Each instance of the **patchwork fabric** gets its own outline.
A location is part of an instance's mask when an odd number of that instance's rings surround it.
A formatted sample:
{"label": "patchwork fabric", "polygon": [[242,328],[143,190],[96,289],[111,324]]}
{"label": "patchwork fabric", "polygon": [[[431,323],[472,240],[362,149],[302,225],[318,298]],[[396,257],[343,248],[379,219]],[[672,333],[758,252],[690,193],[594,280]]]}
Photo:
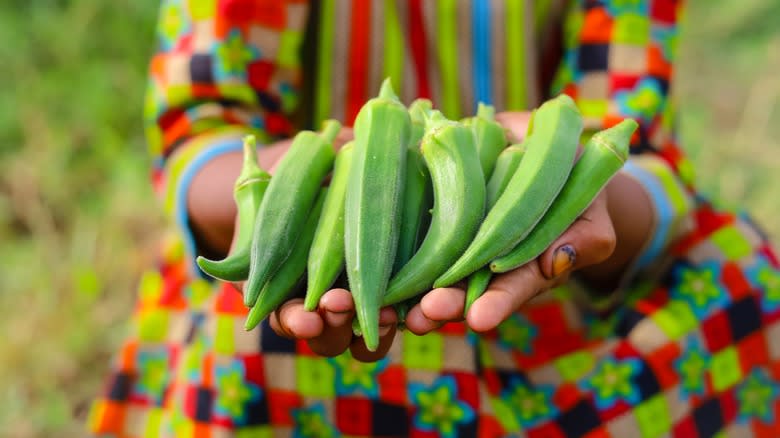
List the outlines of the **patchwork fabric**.
{"label": "patchwork fabric", "polygon": [[163,244],[159,264],[140,279],[130,334],[117,354],[103,394],[94,403],[88,428],[99,437],[366,437],[370,436],[451,437],[780,437],[780,261],[765,237],[746,215],[716,210],[696,193],[691,166],[678,147],[673,131],[674,109],[669,96],[682,2],[673,0],[580,0],[569,4],[560,37],[565,49],[552,91],[571,94],[585,115],[588,133],[630,117],[641,122],[626,172],[645,187],[655,210],[655,231],[609,307],[583,304],[581,292],[574,283],[534,300],[491,333],[476,335],[457,322],[423,337],[400,331],[387,357],[375,363],[360,363],[346,354],[331,359],[315,355],[304,342],[277,337],[266,323],[248,333],[242,329],[247,310],[233,285],[211,282],[198,275],[192,263],[195,249],[182,199],[193,173],[210,158],[237,148],[242,135],[253,131],[266,141],[287,137],[299,129],[298,113],[308,111],[308,128],[331,116],[348,122],[385,76],[390,76],[406,101],[418,96],[431,97],[450,117],[468,114],[478,100],[494,104],[498,110],[520,110],[537,105],[536,47],[554,47],[558,1],[377,0],[373,1],[165,0],[161,8],[158,33],[159,49],[151,62],[146,111],[150,151],[155,159],[154,183],[176,230]]}

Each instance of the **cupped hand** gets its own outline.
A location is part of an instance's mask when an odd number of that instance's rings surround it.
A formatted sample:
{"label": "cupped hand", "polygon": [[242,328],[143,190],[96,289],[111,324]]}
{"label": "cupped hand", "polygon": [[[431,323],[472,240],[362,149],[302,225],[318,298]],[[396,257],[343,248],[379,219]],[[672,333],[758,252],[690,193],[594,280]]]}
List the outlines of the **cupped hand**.
{"label": "cupped hand", "polygon": [[[614,251],[616,244],[616,235],[607,206],[607,190],[603,190],[591,205],[546,251],[533,261],[506,273],[494,275],[485,292],[471,307],[465,319],[470,328],[478,332],[488,331],[495,328],[532,298],[565,282],[573,271],[597,264],[607,259]],[[418,305],[411,309],[404,323],[409,330],[420,335],[433,331],[447,322],[463,320],[466,294],[464,281],[452,287],[435,289],[426,294]],[[531,116],[530,112],[503,112],[496,114],[496,120],[504,126],[510,143],[521,143],[527,132]]]}
{"label": "cupped hand", "polygon": [[[607,194],[604,190],[591,205],[542,255],[528,263],[511,271],[494,276],[483,295],[473,303],[465,319],[471,329],[478,332],[493,330],[531,299],[539,294],[566,282],[573,271],[598,264],[610,257],[616,247],[616,236],[607,208]],[[418,305],[409,312],[405,322],[408,329],[419,335],[435,330],[446,322],[463,320],[466,294],[464,284],[453,287],[435,289],[426,294]]]}

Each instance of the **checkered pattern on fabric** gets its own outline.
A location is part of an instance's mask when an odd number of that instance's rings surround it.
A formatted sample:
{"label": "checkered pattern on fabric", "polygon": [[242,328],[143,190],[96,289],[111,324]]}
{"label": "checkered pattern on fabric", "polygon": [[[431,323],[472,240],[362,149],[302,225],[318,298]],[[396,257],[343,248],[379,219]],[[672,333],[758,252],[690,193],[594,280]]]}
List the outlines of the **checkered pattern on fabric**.
{"label": "checkered pattern on fabric", "polygon": [[[327,436],[496,437],[645,437],[780,436],[780,263],[766,239],[745,215],[719,211],[695,194],[691,168],[675,142],[669,92],[681,3],[673,0],[572,1],[565,20],[564,55],[553,90],[571,94],[585,115],[589,131],[632,117],[640,122],[627,172],[646,187],[655,207],[656,230],[635,273],[622,287],[620,307],[605,315],[580,306],[573,285],[538,298],[490,333],[477,335],[454,323],[423,337],[401,332],[385,360],[365,365],[345,355],[334,358],[316,357],[305,344],[277,337],[265,324],[247,333],[242,327],[247,311],[233,286],[208,282],[192,274],[193,247],[181,201],[190,177],[209,158],[235,149],[242,134],[253,131],[269,141],[293,133],[293,114],[309,90],[314,96],[314,120],[336,115],[347,120],[384,73],[394,78],[406,99],[423,94],[451,112],[467,112],[476,99],[486,98],[500,109],[521,109],[536,104],[530,87],[518,85],[534,79],[532,44],[548,45],[545,33],[519,32],[517,24],[549,17],[539,5],[555,6],[556,1],[376,0],[368,1],[166,0],[161,7],[158,52],[152,61],[146,114],[152,154],[156,157],[155,183],[178,230],[163,246],[159,264],[141,279],[131,333],[118,353],[104,393],[94,404],[89,429],[100,437],[323,437]],[[307,75],[298,54],[308,31],[317,31],[315,75]],[[489,68],[475,69],[489,47]]]}

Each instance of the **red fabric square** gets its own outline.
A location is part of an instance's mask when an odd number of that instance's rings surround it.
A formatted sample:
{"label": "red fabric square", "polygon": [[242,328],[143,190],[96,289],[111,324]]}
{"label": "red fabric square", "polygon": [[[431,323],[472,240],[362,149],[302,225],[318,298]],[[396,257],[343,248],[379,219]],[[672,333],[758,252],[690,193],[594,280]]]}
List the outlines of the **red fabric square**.
{"label": "red fabric square", "polygon": [[290,134],[292,131],[292,126],[290,122],[281,114],[273,113],[265,113],[265,127],[268,133],[272,135],[281,135]]}
{"label": "red fabric square", "polygon": [[556,424],[552,423],[548,423],[541,426],[530,429],[529,428],[526,432],[528,438],[566,438],[564,433]]}
{"label": "red fabric square", "polygon": [[269,413],[269,417],[272,424],[280,426],[293,426],[294,420],[291,415],[292,410],[302,407],[303,403],[300,395],[294,392],[278,390],[267,390]]}
{"label": "red fabric square", "polygon": [[263,356],[260,354],[252,354],[243,357],[245,372],[245,377],[247,381],[256,384],[261,387],[265,385],[264,372],[264,365]]}
{"label": "red fabric square", "polygon": [[581,28],[580,41],[587,44],[596,44],[600,43],[605,44],[610,43],[614,21],[604,7],[595,7],[590,9],[585,13],[584,22]]}
{"label": "red fabric square", "polygon": [[728,346],[732,343],[732,339],[730,327],[727,316],[724,312],[718,312],[702,323],[702,331],[707,347],[710,352],[715,353]]}
{"label": "red fabric square", "polygon": [[494,396],[499,396],[502,390],[502,386],[500,378],[495,371],[490,369],[483,370],[483,378],[487,387],[488,393]]}
{"label": "red fabric square", "polygon": [[630,342],[624,340],[619,342],[615,347],[612,353],[615,359],[622,360],[631,358],[635,358],[639,356],[635,348],[631,344]]}
{"label": "red fabric square", "polygon": [[275,68],[273,63],[266,61],[257,61],[249,63],[248,67],[248,81],[254,90],[265,90],[268,88],[270,80],[274,72]]}
{"label": "red fabric square", "polygon": [[680,349],[678,344],[674,343],[670,343],[648,355],[645,359],[646,363],[649,365],[661,388],[669,388],[677,384],[679,380],[679,375],[673,367],[673,363],[680,356]]}
{"label": "red fabric square", "polygon": [[377,376],[380,394],[380,399],[390,403],[402,405],[406,403],[406,377],[404,368],[401,366],[396,366],[390,365]]}
{"label": "red fabric square", "polygon": [[740,342],[736,346],[743,372],[747,374],[756,366],[762,366],[769,363],[768,348],[763,332],[757,332],[745,338]]}
{"label": "red fabric square", "polygon": [[744,276],[739,266],[732,262],[725,262],[722,268],[721,281],[726,285],[731,296],[736,300],[750,294],[750,286]]}
{"label": "red fabric square", "polygon": [[677,16],[677,0],[655,0],[651,2],[650,16],[652,20],[663,23],[670,24],[670,25],[675,24]]}
{"label": "red fabric square", "polygon": [[552,401],[557,408],[562,411],[566,411],[575,405],[582,399],[582,395],[575,384],[567,383],[558,387],[553,396]]}
{"label": "red fabric square", "polygon": [[[756,438],[775,438],[780,437],[780,421],[775,421],[771,424],[767,424],[761,421],[754,420],[752,423],[753,425],[753,430]],[[780,404],[775,403],[774,411],[775,419],[777,419],[780,414]]]}
{"label": "red fabric square", "polygon": [[497,438],[507,436],[503,428],[500,424],[494,417],[488,416],[480,416],[478,420],[478,431],[477,438]]}
{"label": "red fabric square", "polygon": [[698,432],[692,417],[688,416],[674,426],[672,432],[672,436],[675,438],[698,438]]}
{"label": "red fabric square", "polygon": [[222,287],[219,290],[215,302],[215,309],[217,313],[236,315],[247,315],[249,309],[244,305],[242,296],[238,290],[230,283],[223,283]]}
{"label": "red fabric square", "polygon": [[665,58],[661,49],[653,45],[650,45],[647,50],[647,54],[648,74],[665,79],[669,79],[672,74],[672,66]]}
{"label": "red fabric square", "polygon": [[279,30],[283,29],[287,23],[286,2],[277,0],[252,0],[255,4],[253,20],[266,26]]}
{"label": "red fabric square", "polygon": [[720,405],[723,417],[724,424],[732,423],[736,417],[738,413],[738,408],[739,406],[733,391],[727,391],[720,396]]}
{"label": "red fabric square", "polygon": [[567,333],[568,327],[560,305],[556,303],[552,305],[548,304],[535,306],[531,308],[526,312],[526,316],[531,323],[539,330],[539,337],[543,338],[550,336],[556,337],[563,334]]}
{"label": "red fabric square", "polygon": [[452,375],[455,379],[457,390],[457,397],[471,406],[475,411],[479,411],[479,390],[477,377],[475,375],[461,372],[453,372]]}
{"label": "red fabric square", "polygon": [[640,76],[636,75],[614,74],[610,74],[610,91],[614,93],[614,92],[626,90],[632,90],[636,85],[640,78]]}
{"label": "red fabric square", "polygon": [[369,399],[353,397],[341,397],[336,399],[335,413],[337,429],[344,434],[370,436],[372,432],[372,404]]}

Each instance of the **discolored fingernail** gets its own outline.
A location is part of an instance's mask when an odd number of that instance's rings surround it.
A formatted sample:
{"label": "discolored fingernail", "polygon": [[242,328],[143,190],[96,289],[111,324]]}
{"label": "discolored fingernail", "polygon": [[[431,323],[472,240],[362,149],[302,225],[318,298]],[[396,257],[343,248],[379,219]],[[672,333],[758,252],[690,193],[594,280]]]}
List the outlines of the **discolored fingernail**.
{"label": "discolored fingernail", "polygon": [[387,335],[390,331],[392,327],[391,325],[385,325],[379,327],[379,333],[380,337],[383,336]]}
{"label": "discolored fingernail", "polygon": [[572,246],[567,244],[556,249],[553,255],[552,262],[552,276],[557,277],[568,270],[574,265],[576,258],[576,252]]}
{"label": "discolored fingernail", "polygon": [[329,311],[325,313],[325,318],[329,326],[334,327],[340,327],[347,323],[349,320],[351,312],[333,312]]}

